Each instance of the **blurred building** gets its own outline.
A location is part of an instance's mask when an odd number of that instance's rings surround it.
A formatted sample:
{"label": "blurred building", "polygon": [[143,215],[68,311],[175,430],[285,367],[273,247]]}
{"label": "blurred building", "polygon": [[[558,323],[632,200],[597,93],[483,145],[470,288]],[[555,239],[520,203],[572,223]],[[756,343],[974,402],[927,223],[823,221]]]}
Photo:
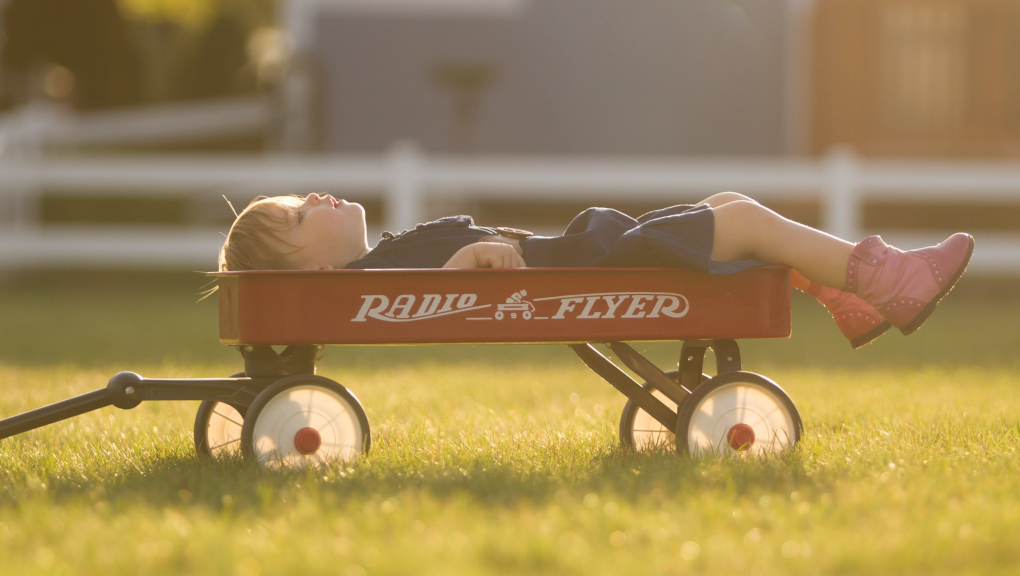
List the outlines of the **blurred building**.
{"label": "blurred building", "polygon": [[291,120],[300,122],[301,110],[317,110],[303,136],[323,149],[349,152],[380,151],[399,139],[412,139],[428,151],[546,154],[778,154],[787,149],[787,0],[742,2],[647,0],[636,3],[613,0],[289,0],[288,25],[296,40],[301,67],[313,80],[311,108],[299,104]]}
{"label": "blurred building", "polygon": [[1011,0],[827,0],[818,2],[813,22],[812,147],[816,152],[835,142],[847,142],[866,155],[1016,156],[1020,151],[1020,2]]}
{"label": "blurred building", "polygon": [[[257,195],[328,190],[367,205],[371,226],[394,230],[449,213],[470,213],[480,221],[555,232],[582,208],[598,203],[633,213],[730,189],[753,195],[786,216],[853,240],[877,232],[904,246],[924,246],[962,228],[979,234],[978,270],[1020,274],[1020,164],[1015,161],[1020,145],[1020,0],[303,0],[279,0],[279,28],[270,25],[271,16],[242,28],[214,23],[190,36],[188,74],[166,75],[173,58],[144,58],[150,86],[147,106],[85,106],[86,88],[113,85],[84,79],[85,69],[113,73],[86,38],[50,32],[47,7],[69,0],[7,0],[0,60],[26,80],[11,109],[0,117],[0,267],[97,263],[156,265],[208,262],[232,216],[221,195],[240,205]],[[173,44],[170,28],[146,24],[142,52],[151,56]],[[862,161],[861,157],[928,157],[921,161]],[[38,48],[43,37],[64,51],[52,54]],[[277,148],[326,154],[271,154]],[[0,94],[17,83],[0,76]]]}
{"label": "blurred building", "polygon": [[297,57],[287,114],[290,146],[349,152],[380,151],[399,138],[415,140],[429,151],[544,154],[717,155],[819,153],[836,143],[851,143],[862,153],[874,155],[1014,155],[1020,148],[1020,2],[1009,0],[643,0],[639,3],[599,0],[286,0],[286,24],[296,41]]}

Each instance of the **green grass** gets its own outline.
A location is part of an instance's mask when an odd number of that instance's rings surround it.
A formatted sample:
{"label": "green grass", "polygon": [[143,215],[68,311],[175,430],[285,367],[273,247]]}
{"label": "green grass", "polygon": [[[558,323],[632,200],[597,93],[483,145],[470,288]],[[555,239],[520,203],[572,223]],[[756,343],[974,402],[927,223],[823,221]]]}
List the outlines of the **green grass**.
{"label": "green grass", "polygon": [[[1012,574],[1020,563],[1020,402],[1018,302],[960,286],[919,333],[907,338],[892,333],[857,353],[850,350],[819,306],[798,296],[791,340],[742,342],[745,368],[775,379],[795,399],[807,429],[797,452],[764,460],[689,460],[670,453],[635,454],[619,448],[616,429],[624,398],[586,369],[564,346],[330,348],[319,371],[353,389],[367,410],[374,435],[372,453],[355,465],[291,473],[262,472],[244,461],[206,462],[195,458],[190,429],[197,403],[149,403],[127,412],[110,407],[0,442],[0,574],[354,574],[996,574]],[[109,281],[75,275],[0,286],[0,415],[6,416],[105,386],[111,375],[125,369],[155,377],[222,376],[240,369],[237,352],[216,343],[215,303],[195,304],[196,280],[128,278]],[[677,345],[638,344],[663,366],[675,361]]]}

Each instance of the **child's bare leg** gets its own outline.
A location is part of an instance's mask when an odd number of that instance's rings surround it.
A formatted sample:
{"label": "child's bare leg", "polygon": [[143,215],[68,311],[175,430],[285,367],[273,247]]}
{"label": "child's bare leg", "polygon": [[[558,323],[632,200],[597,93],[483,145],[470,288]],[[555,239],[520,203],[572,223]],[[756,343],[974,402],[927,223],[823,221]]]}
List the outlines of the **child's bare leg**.
{"label": "child's bare leg", "polygon": [[[879,236],[872,236],[855,245],[825,233],[789,220],[754,202],[730,201],[713,208],[715,219],[714,243],[712,258],[718,262],[751,258],[796,268],[791,280],[794,285],[807,283],[809,291],[825,304],[854,348],[864,345],[883,333],[890,323],[908,335],[917,330],[926,320],[964,272],[973,253],[974,240],[969,234],[957,232],[938,245],[904,252],[883,242]],[[850,293],[842,292],[827,295],[811,282],[841,291],[847,289],[847,274],[852,271],[854,283]],[[852,257],[853,269],[847,269]]]}
{"label": "child's bare leg", "polygon": [[753,201],[734,201],[724,203],[713,209],[715,220],[714,239],[712,259],[718,261],[731,261],[749,259],[790,266],[796,269],[808,279],[819,284],[843,290],[846,286],[847,263],[855,245],[820,231],[785,218]]}
{"label": "child's bare leg", "polygon": [[[731,191],[714,194],[697,204],[708,204],[710,207],[715,208],[732,202],[743,201],[759,204],[755,200],[747,196]],[[805,277],[794,268],[791,272],[791,285],[801,291],[806,292],[812,282]]]}

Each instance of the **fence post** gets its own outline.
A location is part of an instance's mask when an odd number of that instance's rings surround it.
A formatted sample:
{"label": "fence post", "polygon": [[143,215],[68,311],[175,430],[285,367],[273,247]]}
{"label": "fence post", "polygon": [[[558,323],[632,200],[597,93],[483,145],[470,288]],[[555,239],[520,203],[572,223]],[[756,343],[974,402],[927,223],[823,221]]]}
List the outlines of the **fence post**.
{"label": "fence post", "polygon": [[422,156],[416,144],[409,141],[401,141],[394,144],[387,153],[388,182],[385,194],[384,209],[385,214],[384,225],[386,229],[395,233],[414,226],[423,220],[424,189],[421,172]]}
{"label": "fence post", "polygon": [[853,242],[859,241],[861,232],[861,199],[858,175],[859,167],[853,148],[844,144],[831,147],[825,158],[826,172],[825,183],[822,198],[822,223],[824,230],[840,238]]}
{"label": "fence post", "polygon": [[43,104],[36,102],[30,102],[12,113],[11,121],[6,130],[3,154],[5,163],[14,169],[15,164],[19,165],[16,171],[20,173],[18,177],[9,179],[5,178],[9,196],[8,200],[11,213],[11,227],[17,232],[24,232],[36,228],[39,223],[40,201],[40,190],[35,175],[37,164],[42,158],[46,138],[54,121],[51,110]]}

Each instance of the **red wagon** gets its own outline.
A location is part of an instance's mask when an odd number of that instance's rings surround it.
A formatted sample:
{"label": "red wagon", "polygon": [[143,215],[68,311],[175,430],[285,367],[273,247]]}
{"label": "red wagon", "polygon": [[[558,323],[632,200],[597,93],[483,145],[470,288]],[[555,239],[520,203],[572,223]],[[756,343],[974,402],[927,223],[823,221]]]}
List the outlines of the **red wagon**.
{"label": "red wagon", "polygon": [[[130,372],[118,373],[105,388],[0,421],[0,439],[108,405],[127,409],[151,400],[202,400],[195,422],[195,447],[203,456],[238,451],[268,466],[298,466],[339,458],[355,458],[370,451],[370,425],[361,404],[348,388],[315,373],[315,360],[325,345],[529,343],[565,343],[595,372],[628,397],[620,422],[620,441],[639,450],[656,444],[673,443],[684,453],[761,454],[789,449],[800,439],[802,424],[794,403],[776,383],[761,375],[742,371],[737,339],[789,337],[791,331],[789,269],[765,265],[734,275],[706,275],[674,269],[589,269],[270,271],[212,273],[219,283],[220,342],[237,347],[244,358],[244,371],[221,379],[149,379]],[[624,341],[657,341],[683,341],[677,369],[662,371]],[[592,345],[605,343],[625,365],[645,380],[639,384]],[[709,379],[701,368],[708,348],[715,350],[717,374]]]}

